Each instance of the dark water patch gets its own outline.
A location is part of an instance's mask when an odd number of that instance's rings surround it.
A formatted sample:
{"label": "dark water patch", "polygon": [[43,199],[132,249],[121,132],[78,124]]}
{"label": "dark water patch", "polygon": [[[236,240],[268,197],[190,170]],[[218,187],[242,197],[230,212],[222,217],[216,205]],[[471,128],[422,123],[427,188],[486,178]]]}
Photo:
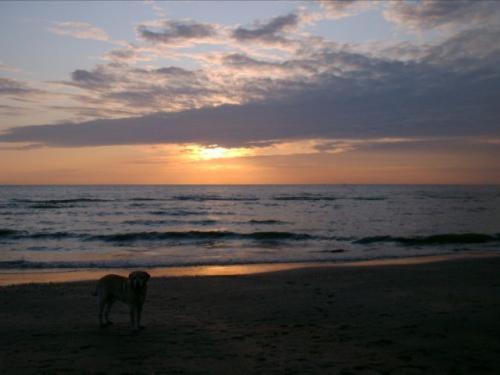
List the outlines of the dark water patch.
{"label": "dark water patch", "polygon": [[331,201],[339,199],[337,197],[329,196],[314,196],[306,195],[304,196],[277,196],[273,197],[273,200],[280,201]]}
{"label": "dark water patch", "polygon": [[423,198],[435,199],[444,200],[459,200],[464,202],[473,201],[477,201],[477,198],[475,196],[468,194],[438,193],[422,193],[420,196]]}
{"label": "dark water patch", "polygon": [[15,260],[11,261],[0,261],[0,269],[21,269],[25,268],[29,269],[44,268],[37,265],[38,262],[33,262],[22,260]]}
{"label": "dark water patch", "polygon": [[201,211],[181,210],[155,210],[157,211],[152,211],[149,213],[153,215],[168,216],[181,216],[200,215],[207,215],[210,213],[207,211]]}
{"label": "dark water patch", "polygon": [[142,203],[133,203],[129,204],[129,207],[135,208],[134,207],[138,208],[145,207],[150,207],[151,205],[152,204]]}
{"label": "dark water patch", "polygon": [[154,231],[152,232],[143,232],[121,233],[106,235],[97,235],[88,238],[91,240],[99,240],[109,242],[124,242],[147,241],[170,240],[215,240],[219,239],[234,240],[249,240],[266,241],[293,240],[297,241],[313,239],[314,237],[310,235],[302,233],[280,232],[260,232],[242,233],[227,231],[180,231],[158,232]]}
{"label": "dark water patch", "polygon": [[114,264],[110,262],[109,263],[105,262],[49,262],[33,261],[29,261],[22,259],[17,260],[5,261],[0,261],[0,269],[18,269],[22,270],[39,269],[79,269],[83,268],[87,269],[102,268],[120,268],[130,266],[129,262],[123,262]]}
{"label": "dark water patch", "polygon": [[28,232],[15,230],[7,229],[0,229],[0,238],[15,238],[23,235],[27,233]]}
{"label": "dark water patch", "polygon": [[256,197],[231,197],[212,195],[178,195],[173,197],[173,200],[184,201],[240,201],[256,201],[260,199]]}
{"label": "dark water patch", "polygon": [[56,239],[71,238],[80,237],[81,235],[65,232],[43,232],[39,233],[35,233],[25,236],[26,238],[35,239]]}
{"label": "dark water patch", "polygon": [[319,253],[329,253],[333,254],[338,253],[343,253],[348,251],[344,249],[333,249],[331,250],[320,250],[316,252]]}
{"label": "dark water patch", "polygon": [[213,225],[219,222],[216,220],[207,219],[205,220],[128,220],[123,222],[124,224],[133,225],[143,225],[147,226],[166,225]]}
{"label": "dark water patch", "polygon": [[382,201],[388,199],[385,197],[353,197],[351,198],[345,198],[347,199],[361,201]]}
{"label": "dark water patch", "polygon": [[254,233],[242,234],[238,234],[244,238],[260,240],[297,240],[297,241],[314,239],[315,237],[311,235],[303,233],[281,232],[252,232]]}
{"label": "dark water patch", "polygon": [[72,199],[47,200],[41,200],[19,199],[13,199],[10,201],[15,202],[23,203],[44,204],[48,204],[48,205],[52,204],[57,205],[57,204],[80,203],[103,202],[110,202],[114,200],[103,199],[85,198],[74,198]]}
{"label": "dark water patch", "polygon": [[28,251],[39,252],[44,251],[51,250],[49,251],[60,250],[58,249],[54,249],[53,247],[49,248],[45,246],[30,246],[25,249]]}
{"label": "dark water patch", "polygon": [[42,232],[30,233],[27,231],[21,231],[6,229],[0,229],[0,238],[21,239],[53,239],[72,238],[76,238],[85,237],[86,235],[74,233],[66,232]]}
{"label": "dark water patch", "polygon": [[426,236],[404,237],[396,237],[387,235],[385,236],[378,236],[366,237],[353,242],[357,244],[368,244],[388,242],[397,243],[406,246],[423,246],[457,244],[481,244],[491,242],[496,242],[500,241],[500,235],[492,235],[473,233],[466,233],[462,234],[445,234]]}
{"label": "dark water patch", "polygon": [[253,224],[272,225],[280,225],[289,224],[289,222],[282,221],[278,220],[268,219],[270,220],[257,220],[253,219],[248,221],[249,224]]}
{"label": "dark water patch", "polygon": [[41,204],[36,204],[29,206],[29,208],[36,209],[61,209],[74,208],[78,206],[73,205],[65,205],[53,204],[43,203]]}
{"label": "dark water patch", "polygon": [[196,216],[217,215],[232,215],[232,212],[222,211],[218,211],[196,210],[170,210],[166,209],[164,210],[158,210],[148,212],[152,215],[163,216]]}
{"label": "dark water patch", "polygon": [[26,215],[30,215],[33,213],[30,211],[0,211],[0,216],[17,216]]}

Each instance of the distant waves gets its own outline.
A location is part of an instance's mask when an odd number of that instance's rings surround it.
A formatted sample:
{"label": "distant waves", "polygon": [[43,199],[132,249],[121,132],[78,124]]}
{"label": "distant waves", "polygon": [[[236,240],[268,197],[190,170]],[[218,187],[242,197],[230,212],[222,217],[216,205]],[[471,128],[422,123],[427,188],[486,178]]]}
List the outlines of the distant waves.
{"label": "distant waves", "polygon": [[500,209],[500,186],[368,186],[356,185],[334,186],[329,185],[223,186],[180,186],[0,186],[0,269],[30,268],[142,266],[251,263],[336,261],[402,257],[450,253],[458,251],[498,251],[500,247],[500,228],[498,220]]}
{"label": "distant waves", "polygon": [[341,241],[349,241],[355,244],[368,245],[376,243],[392,242],[407,246],[424,246],[458,244],[479,244],[493,242],[500,242],[500,234],[491,235],[487,234],[475,233],[440,234],[427,236],[397,237],[386,235],[364,237],[357,239],[338,236],[325,236],[300,233],[273,231],[266,231],[245,233],[229,231],[199,231],[195,230],[183,231],[161,231],[129,232],[99,235],[63,232],[48,232],[30,233],[26,231],[22,231],[7,229],[0,229],[0,240],[5,239],[52,239],[77,238],[88,241],[124,242],[175,240],[210,240],[214,239],[233,240],[278,241],[334,240]]}

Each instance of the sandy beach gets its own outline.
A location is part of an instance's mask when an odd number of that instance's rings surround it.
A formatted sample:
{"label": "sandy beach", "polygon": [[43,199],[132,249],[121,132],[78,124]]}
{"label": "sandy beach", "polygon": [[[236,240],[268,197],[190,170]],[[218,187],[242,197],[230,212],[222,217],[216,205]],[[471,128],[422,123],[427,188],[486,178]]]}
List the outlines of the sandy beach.
{"label": "sandy beach", "polygon": [[90,295],[94,282],[81,282],[17,285],[0,288],[0,370],[1,374],[48,373],[162,373],[169,374],[192,373],[237,373],[400,374],[460,374],[497,373],[500,365],[500,258],[460,259],[422,264],[308,268],[249,275],[152,278],[142,321],[148,328],[134,335],[128,327],[128,311],[124,305],[115,305],[112,316],[114,326],[101,330],[97,324],[96,298]]}

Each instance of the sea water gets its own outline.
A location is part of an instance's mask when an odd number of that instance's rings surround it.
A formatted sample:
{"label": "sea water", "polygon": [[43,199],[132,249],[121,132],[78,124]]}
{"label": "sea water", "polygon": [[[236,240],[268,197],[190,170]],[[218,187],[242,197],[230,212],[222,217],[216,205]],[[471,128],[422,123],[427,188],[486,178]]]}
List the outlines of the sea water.
{"label": "sea water", "polygon": [[342,261],[415,256],[459,252],[500,251],[500,186],[484,186],[276,185],[245,186],[204,185],[149,186],[0,186],[0,270],[59,269],[238,264],[284,262]]}

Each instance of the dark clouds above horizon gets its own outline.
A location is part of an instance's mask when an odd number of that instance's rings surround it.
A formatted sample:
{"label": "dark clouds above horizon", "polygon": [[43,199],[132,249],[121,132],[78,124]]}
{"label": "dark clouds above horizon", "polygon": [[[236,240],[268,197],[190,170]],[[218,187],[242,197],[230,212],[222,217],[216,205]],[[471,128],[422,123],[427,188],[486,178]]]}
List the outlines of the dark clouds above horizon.
{"label": "dark clouds above horizon", "polygon": [[[384,10],[387,19],[412,29],[449,27],[459,24],[447,38],[433,44],[401,43],[394,45],[381,45],[372,50],[343,45],[296,32],[302,22],[312,22],[302,13],[291,13],[231,28],[188,21],[164,21],[153,26],[138,25],[138,36],[152,45],[205,42],[249,43],[256,48],[282,48],[287,58],[269,58],[251,49],[219,52],[203,55],[203,68],[190,70],[174,66],[140,68],[123,61],[149,50],[131,45],[114,52],[116,59],[89,69],[74,69],[69,79],[59,84],[83,90],[84,94],[74,97],[84,106],[102,107],[102,116],[86,121],[14,127],[0,134],[0,142],[20,142],[63,147],[173,143],[194,143],[232,147],[250,146],[293,139],[377,138],[384,137],[475,137],[500,138],[500,44],[500,28],[497,22],[500,4],[492,2],[424,2],[420,5],[401,2]],[[0,95],[30,95],[30,89],[21,82],[0,81]],[[338,17],[360,2],[350,1],[337,3],[323,3],[325,10]],[[107,112],[128,116],[124,118],[107,118]]]}

